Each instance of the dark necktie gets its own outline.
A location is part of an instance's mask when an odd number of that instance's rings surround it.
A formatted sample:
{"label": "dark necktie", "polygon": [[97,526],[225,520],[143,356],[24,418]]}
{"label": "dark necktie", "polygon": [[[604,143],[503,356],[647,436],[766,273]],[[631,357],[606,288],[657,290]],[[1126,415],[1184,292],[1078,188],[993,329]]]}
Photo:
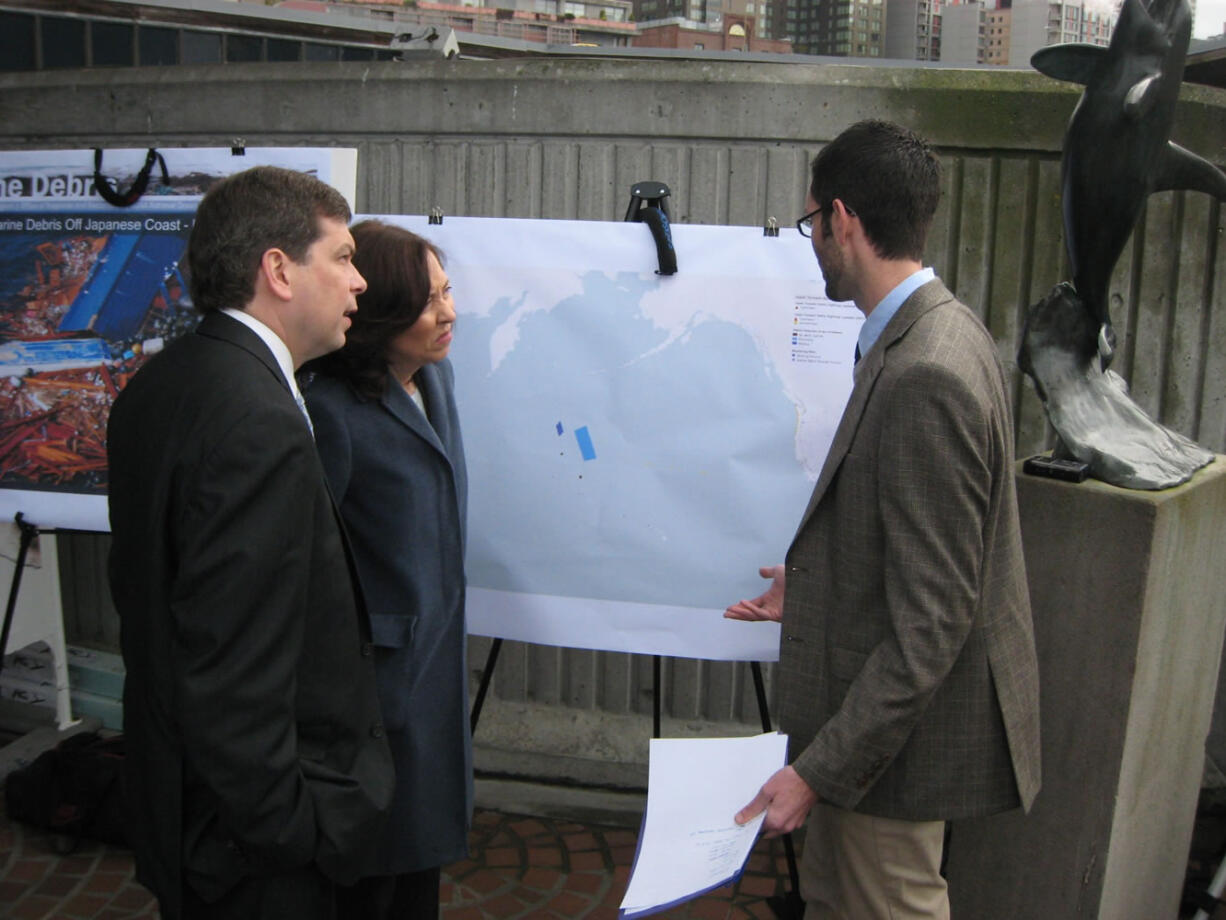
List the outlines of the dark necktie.
{"label": "dark necktie", "polygon": [[861,353],[860,348],[858,342],[857,342],[854,353],[854,363],[858,363],[861,357]]}

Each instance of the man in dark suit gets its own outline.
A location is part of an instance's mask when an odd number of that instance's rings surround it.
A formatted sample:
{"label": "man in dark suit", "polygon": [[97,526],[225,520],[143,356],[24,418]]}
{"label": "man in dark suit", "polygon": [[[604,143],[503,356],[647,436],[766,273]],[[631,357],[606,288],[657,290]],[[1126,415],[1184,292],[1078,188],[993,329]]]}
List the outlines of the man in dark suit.
{"label": "man in dark suit", "polygon": [[332,918],[338,888],[357,879],[389,804],[394,778],[377,702],[367,617],[292,372],[306,360],[340,347],[365,281],[353,266],[348,205],[337,191],[301,172],[260,166],[220,181],[201,201],[188,247],[191,293],[204,317],[196,331],[173,343],[138,373],[115,401],[109,424],[111,579],[127,673],[124,699],[131,823],[139,879],[157,894],[163,918]]}
{"label": "man in dark suit", "polygon": [[790,832],[810,816],[801,873],[808,918],[946,918],[949,900],[940,870],[946,820],[1029,807],[1040,786],[1037,669],[1015,494],[1013,432],[1005,378],[991,334],[921,263],[924,241],[939,199],[940,165],[924,141],[905,129],[882,122],[863,122],[846,130],[815,158],[802,233],[808,230],[832,300],[853,300],[867,317],[858,341],[853,391],[783,566],[760,570],[773,584],[762,597],[730,606],[726,617],[782,620],[778,684],[781,728],[790,735],[790,764],[772,777],[736,819],[742,823],[765,809],[767,834]]}

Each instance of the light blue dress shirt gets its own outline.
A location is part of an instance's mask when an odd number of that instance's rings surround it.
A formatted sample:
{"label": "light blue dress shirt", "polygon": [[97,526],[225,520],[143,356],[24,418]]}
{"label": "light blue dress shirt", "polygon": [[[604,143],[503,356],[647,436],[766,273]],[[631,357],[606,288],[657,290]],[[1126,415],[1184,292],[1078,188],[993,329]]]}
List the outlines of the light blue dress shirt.
{"label": "light blue dress shirt", "polygon": [[935,271],[931,268],[921,268],[900,283],[882,299],[866,318],[859,333],[858,342],[859,355],[865,355],[871,349],[890,320],[910,295],[922,285],[935,278]]}

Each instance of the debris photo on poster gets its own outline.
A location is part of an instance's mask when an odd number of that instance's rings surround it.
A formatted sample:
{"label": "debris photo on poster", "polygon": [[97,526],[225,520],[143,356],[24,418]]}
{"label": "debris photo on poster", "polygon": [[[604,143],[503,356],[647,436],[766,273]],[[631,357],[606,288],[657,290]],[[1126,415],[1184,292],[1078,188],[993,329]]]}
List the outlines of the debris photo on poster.
{"label": "debris photo on poster", "polygon": [[218,148],[166,148],[154,153],[144,150],[107,150],[99,159],[98,174],[113,194],[136,187],[143,165],[165,162],[167,172],[152,170],[143,194],[128,208],[108,204],[96,189],[94,150],[0,151],[0,518],[10,520],[18,513],[36,526],[107,530],[105,429],[111,403],[132,375],[167,343],[194,328],[199,318],[190,300],[185,254],[198,201],[213,183],[234,172],[258,165],[277,165],[310,173],[340,189],[352,206],[356,179],[355,149],[247,148],[240,153]]}

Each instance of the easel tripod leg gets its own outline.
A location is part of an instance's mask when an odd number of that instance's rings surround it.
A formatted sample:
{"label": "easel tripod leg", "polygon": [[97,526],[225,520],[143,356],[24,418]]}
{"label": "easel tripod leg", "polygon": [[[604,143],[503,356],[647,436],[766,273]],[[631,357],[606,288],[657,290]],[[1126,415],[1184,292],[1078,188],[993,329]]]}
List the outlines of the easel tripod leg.
{"label": "easel tripod leg", "polygon": [[7,646],[15,613],[16,604],[26,560],[29,549],[38,532],[37,527],[23,520],[23,514],[18,511],[15,521],[20,531],[19,549],[17,556],[2,628],[0,632],[0,671],[3,667],[3,656],[7,651]]}
{"label": "easel tripod leg", "polygon": [[661,738],[661,704],[660,700],[662,673],[661,656],[654,654],[652,663],[653,671],[653,733],[652,738]]}
{"label": "easel tripod leg", "polygon": [[[791,889],[785,895],[769,898],[768,903],[775,915],[783,920],[800,920],[804,912],[804,905],[800,895],[800,880],[792,835],[789,833],[782,836]],[[759,662],[753,661],[750,665],[763,732],[771,732],[772,728],[761,666]]]}
{"label": "easel tripod leg", "polygon": [[501,648],[503,640],[502,638],[494,638],[488,653],[477,692],[474,700],[470,717],[470,734],[475,732],[484,702]]}

